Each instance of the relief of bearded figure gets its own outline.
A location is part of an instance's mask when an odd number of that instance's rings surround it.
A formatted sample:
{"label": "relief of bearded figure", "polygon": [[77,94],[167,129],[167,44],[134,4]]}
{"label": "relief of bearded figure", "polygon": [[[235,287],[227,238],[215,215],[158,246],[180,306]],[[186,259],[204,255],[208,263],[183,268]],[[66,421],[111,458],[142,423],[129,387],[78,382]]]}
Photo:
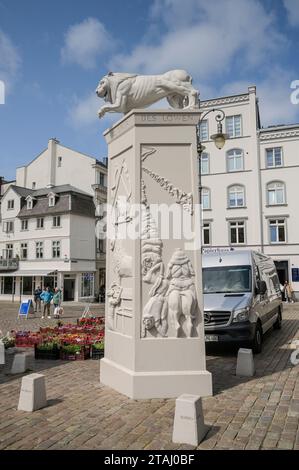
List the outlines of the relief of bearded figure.
{"label": "relief of bearded figure", "polygon": [[176,332],[176,337],[182,336],[181,333],[182,326],[184,325],[184,331],[187,337],[191,337],[195,319],[196,319],[198,310],[198,305],[195,285],[193,279],[195,275],[191,262],[184,252],[180,249],[176,249],[168,265],[167,269],[166,278],[169,279],[169,287],[167,297],[169,318],[173,325]]}

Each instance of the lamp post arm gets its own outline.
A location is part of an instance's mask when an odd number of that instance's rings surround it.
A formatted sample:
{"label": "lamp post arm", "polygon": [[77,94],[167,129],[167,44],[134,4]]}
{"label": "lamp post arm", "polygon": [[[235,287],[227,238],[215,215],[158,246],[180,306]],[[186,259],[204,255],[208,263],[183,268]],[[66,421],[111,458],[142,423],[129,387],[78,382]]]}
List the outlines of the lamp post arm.
{"label": "lamp post arm", "polygon": [[221,114],[217,114],[215,118],[217,122],[220,122],[224,120],[225,116],[225,115],[224,111],[218,108],[214,108],[207,111],[201,115],[197,125],[198,133],[198,137],[199,135],[199,130],[200,126],[207,115],[208,115],[212,112],[217,112]]}
{"label": "lamp post arm", "polygon": [[200,137],[200,127],[206,116],[213,112],[218,112],[218,113],[215,117],[215,119],[218,125],[224,120],[225,116],[225,114],[223,110],[218,108],[212,108],[201,115],[199,120],[196,126],[197,149],[199,168],[199,188],[198,186],[199,191],[200,205],[202,202],[202,198],[201,169],[201,159],[204,148],[201,142]]}

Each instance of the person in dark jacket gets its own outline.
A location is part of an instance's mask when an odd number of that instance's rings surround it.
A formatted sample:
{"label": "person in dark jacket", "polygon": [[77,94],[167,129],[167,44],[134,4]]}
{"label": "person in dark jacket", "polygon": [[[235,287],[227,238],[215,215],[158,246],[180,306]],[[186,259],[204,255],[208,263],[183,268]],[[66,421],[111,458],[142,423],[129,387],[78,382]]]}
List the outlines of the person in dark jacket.
{"label": "person in dark jacket", "polygon": [[42,291],[39,285],[35,290],[34,292],[34,296],[35,312],[41,312],[41,297]]}

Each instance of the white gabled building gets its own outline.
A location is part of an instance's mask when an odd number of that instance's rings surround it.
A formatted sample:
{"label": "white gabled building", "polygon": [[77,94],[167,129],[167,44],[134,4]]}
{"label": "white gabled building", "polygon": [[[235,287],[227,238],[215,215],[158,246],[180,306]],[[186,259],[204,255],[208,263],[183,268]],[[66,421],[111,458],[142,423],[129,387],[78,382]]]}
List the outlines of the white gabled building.
{"label": "white gabled building", "polygon": [[2,183],[0,234],[0,299],[8,299],[31,295],[37,285],[63,286],[64,300],[85,300],[97,297],[101,285],[105,284],[105,245],[96,239],[95,233],[96,215],[96,205],[106,203],[107,166],[98,160],[63,146],[55,139],[50,139],[48,146],[39,156],[26,166],[17,169],[15,182]]}
{"label": "white gabled building", "polygon": [[2,201],[2,211],[0,251],[2,255],[0,262],[0,277],[1,281],[0,292],[1,298],[31,296],[36,286],[63,287],[64,300],[77,300],[94,297],[94,289],[96,269],[96,261],[94,227],[95,222],[93,197],[69,185],[58,186],[32,191],[12,184],[3,196]]}
{"label": "white gabled building", "polygon": [[225,112],[225,131],[230,136],[222,150],[217,150],[209,136],[216,132],[215,113],[210,113],[201,127],[201,137],[205,147],[201,164],[201,176],[203,213],[203,245],[205,250],[221,248],[254,249],[265,253],[274,259],[281,282],[285,280],[291,281],[297,294],[299,293],[299,245],[297,189],[299,178],[299,125],[285,125],[261,128],[258,102],[255,87],[249,87],[247,93],[205,101],[200,104],[203,112],[218,107]]}

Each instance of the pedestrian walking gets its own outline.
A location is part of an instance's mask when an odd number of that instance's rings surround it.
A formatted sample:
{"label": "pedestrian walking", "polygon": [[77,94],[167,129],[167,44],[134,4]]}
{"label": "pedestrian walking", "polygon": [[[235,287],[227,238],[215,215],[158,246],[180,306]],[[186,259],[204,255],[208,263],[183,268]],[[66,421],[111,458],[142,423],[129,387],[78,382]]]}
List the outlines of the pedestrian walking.
{"label": "pedestrian walking", "polygon": [[294,303],[294,290],[291,282],[288,282],[287,290],[288,292],[288,301],[292,303]]}
{"label": "pedestrian walking", "polygon": [[292,303],[294,302],[293,298],[294,292],[292,285],[287,281],[286,280],[284,284],[284,288],[285,302],[288,303]]}
{"label": "pedestrian walking", "polygon": [[51,302],[53,295],[50,289],[50,287],[47,287],[42,293],[40,296],[42,301],[43,301],[43,312],[42,319],[45,318],[45,313],[47,313],[47,317],[50,318],[51,318],[50,310]]}
{"label": "pedestrian walking", "polygon": [[34,292],[34,296],[35,312],[41,312],[41,298],[42,290],[39,285],[35,290]]}
{"label": "pedestrian walking", "polygon": [[54,291],[53,299],[52,300],[54,308],[54,318],[59,318],[60,314],[60,309],[62,294],[60,289],[56,287]]}

